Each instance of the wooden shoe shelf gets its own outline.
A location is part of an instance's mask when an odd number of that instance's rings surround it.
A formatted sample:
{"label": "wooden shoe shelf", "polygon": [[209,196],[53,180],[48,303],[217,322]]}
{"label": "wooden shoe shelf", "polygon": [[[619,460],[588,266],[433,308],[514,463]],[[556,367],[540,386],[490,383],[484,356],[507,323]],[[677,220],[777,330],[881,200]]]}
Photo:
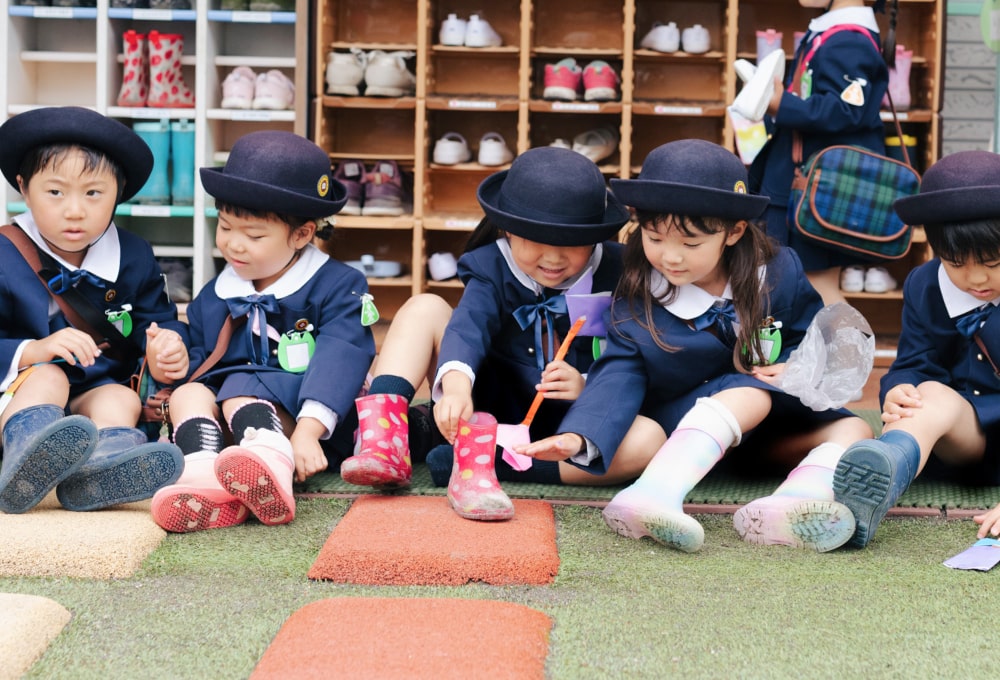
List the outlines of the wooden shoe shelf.
{"label": "wooden shoe shelf", "polygon": [[[414,177],[413,211],[398,217],[339,216],[331,253],[348,261],[365,253],[405,263],[403,277],[368,280],[385,319],[410,295],[429,290],[456,301],[462,289],[456,280],[437,282],[427,276],[428,256],[444,250],[460,255],[467,236],[483,216],[475,197],[479,181],[498,169],[475,163],[478,139],[488,131],[500,132],[515,154],[604,125],[618,129],[622,138],[614,154],[598,163],[607,178],[637,176],[646,153],[662,143],[684,138],[703,138],[733,148],[733,132],[725,110],[740,88],[732,64],[737,58],[756,59],[756,29],[773,28],[784,33],[783,48],[791,56],[794,31],[803,31],[818,12],[785,0],[523,0],[519,3],[495,3],[482,15],[503,38],[503,46],[492,48],[451,47],[438,44],[438,30],[450,13],[465,19],[483,8],[479,0],[316,0],[313,45],[313,139],[330,153],[333,164],[346,159],[395,159]],[[943,0],[901,0],[897,42],[915,51],[911,76],[912,107],[899,113],[905,133],[918,138],[916,165],[921,171],[937,158],[940,146],[941,73],[943,53]],[[324,94],[327,53],[352,48],[415,51],[408,65],[418,75],[415,95],[398,99]],[[582,67],[595,58],[609,62],[621,76],[620,98],[610,102],[551,102],[542,99],[544,66],[570,56]],[[642,38],[656,22],[675,22],[679,29],[701,23],[711,34],[708,52],[666,54],[638,47]],[[854,303],[889,329],[898,332],[901,293],[848,295]],[[464,135],[473,153],[473,162],[439,166],[432,161],[435,142],[450,131]],[[930,256],[919,232],[909,257],[889,267],[900,285],[907,271]],[[890,115],[886,112],[887,134],[893,134]]]}
{"label": "wooden shoe shelf", "polygon": [[[108,0],[97,0],[97,7],[18,6],[9,0],[0,0],[0,29],[5,45],[0,51],[0,109],[6,117],[40,106],[85,105],[129,125],[146,120],[193,120],[195,131],[194,168],[224,163],[228,151],[239,136],[258,129],[284,129],[308,136],[308,0],[297,0],[294,12],[263,12],[220,9],[220,0],[192,0],[192,9],[137,9],[109,7]],[[118,210],[115,223],[150,240],[158,257],[182,257],[192,263],[192,288],[195,292],[216,273],[222,262],[214,248],[215,208],[196,177],[193,205],[122,205]],[[185,84],[195,93],[195,108],[118,107],[116,103],[123,76],[123,33],[130,28],[145,34],[152,30],[184,36],[182,67]],[[278,68],[295,83],[296,93],[292,109],[279,111],[221,109],[222,81],[236,66],[247,66],[259,73]],[[4,224],[25,208],[17,193],[7,187],[3,209]]]}

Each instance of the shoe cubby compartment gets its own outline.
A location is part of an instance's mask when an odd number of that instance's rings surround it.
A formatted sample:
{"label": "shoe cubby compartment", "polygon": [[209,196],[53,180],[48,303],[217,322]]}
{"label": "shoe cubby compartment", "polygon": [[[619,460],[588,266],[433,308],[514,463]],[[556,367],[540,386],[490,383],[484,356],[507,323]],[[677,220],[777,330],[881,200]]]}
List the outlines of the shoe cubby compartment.
{"label": "shoe cubby compartment", "polygon": [[423,211],[425,228],[448,228],[471,229],[479,222],[482,216],[482,211],[476,196],[479,183],[496,169],[480,166],[461,168],[440,166],[426,173],[426,184],[424,188],[424,202]]}
{"label": "shoe cubby compartment", "polygon": [[[518,132],[518,116],[516,110],[512,112],[477,112],[472,116],[468,112],[446,109],[428,111],[428,147],[427,156],[430,162],[428,172],[435,172],[443,167],[480,169],[484,168],[491,172],[502,169],[502,166],[481,166],[478,162],[478,153],[481,139],[486,133],[495,132],[501,135],[512,152],[515,150]],[[469,161],[456,164],[450,163],[439,164],[435,159],[434,149],[437,141],[449,133],[458,133],[466,140],[472,157]]]}
{"label": "shoe cubby compartment", "polygon": [[[566,140],[572,145],[576,137],[588,131],[603,128],[614,130],[621,134],[621,117],[617,115],[605,115],[589,113],[577,113],[532,111],[529,117],[529,147],[549,146],[558,139]],[[620,171],[621,157],[617,147],[609,156],[596,161],[602,172],[607,175],[618,175]]]}
{"label": "shoe cubby compartment", "polygon": [[414,159],[414,135],[415,115],[413,109],[379,109],[376,114],[366,108],[335,108],[323,107],[318,114],[318,125],[314,141],[329,152],[333,159],[357,158],[365,160],[393,159],[412,166]]}
{"label": "shoe cubby compartment", "polygon": [[[429,44],[433,49],[456,50],[464,50],[468,52],[487,51],[511,52],[517,54],[521,39],[521,26],[520,3],[494,3],[487,9],[482,0],[454,0],[447,2],[433,2],[430,10],[431,16],[428,27],[429,33]],[[481,19],[487,21],[492,28],[502,39],[502,45],[498,47],[470,47],[454,45],[442,45],[439,39],[442,25],[450,16],[454,15],[459,21],[467,21],[472,15],[476,15]]]}
{"label": "shoe cubby compartment", "polygon": [[4,18],[9,22],[5,47],[7,70],[0,78],[7,91],[7,112],[12,113],[38,106],[53,105],[71,105],[96,107],[98,94],[94,86],[98,68],[98,54],[96,36],[95,9],[38,7],[10,7],[12,14]]}
{"label": "shoe cubby compartment", "polygon": [[819,14],[819,10],[800,7],[797,3],[788,3],[783,0],[756,0],[739,4],[737,39],[737,57],[756,63],[757,51],[757,41],[756,32],[771,29],[782,33],[781,46],[789,62],[793,56],[795,36],[796,32],[805,32],[811,20]]}
{"label": "shoe cubby compartment", "polygon": [[[151,30],[164,34],[175,34],[181,36],[182,44],[181,64],[183,81],[187,88],[193,92],[195,85],[197,59],[196,48],[197,41],[195,15],[192,11],[180,13],[181,18],[170,21],[156,20],[156,14],[147,15],[131,10],[135,16],[112,17],[109,23],[110,39],[114,48],[115,62],[109,81],[107,105],[110,113],[124,117],[145,118],[173,117],[183,115],[182,109],[152,109],[148,111],[136,111],[147,106],[118,106],[117,102],[127,68],[126,61],[127,48],[125,44],[124,34],[131,29],[138,34],[145,45],[145,65],[148,89],[150,78],[148,36]],[[188,118],[194,118],[193,109],[189,109]],[[147,16],[155,17],[151,19],[143,19]]]}
{"label": "shoe cubby compartment", "polygon": [[457,48],[447,51],[443,48],[435,48],[431,58],[427,78],[427,97],[461,97],[506,98],[516,103],[520,86],[518,57],[516,53],[489,51],[483,49]]}
{"label": "shoe cubby compartment", "polygon": [[[941,110],[941,89],[939,85],[941,74],[943,54],[939,54],[935,46],[942,41],[943,23],[943,10],[938,2],[901,3],[896,30],[896,47],[904,46],[907,51],[913,52],[909,83],[911,102],[908,112],[913,116],[928,116],[930,112],[937,112]],[[888,30],[888,18],[884,15],[877,15],[883,38]],[[901,110],[897,104],[897,111]]]}
{"label": "shoe cubby compartment", "polygon": [[692,115],[722,115],[727,105],[723,66],[718,59],[675,58],[665,54],[651,53],[656,56],[637,55],[634,65],[633,105],[643,112],[647,105],[666,104],[683,105]]}
{"label": "shoe cubby compartment", "polygon": [[411,0],[318,0],[316,25],[318,31],[317,52],[324,54],[334,48],[362,47],[366,49],[415,50],[417,46],[417,3]]}
{"label": "shoe cubby compartment", "polygon": [[625,3],[620,0],[537,0],[532,2],[533,50],[535,54],[553,51],[581,50],[589,54],[596,52],[608,56],[620,56],[624,49]]}
{"label": "shoe cubby compartment", "polygon": [[643,161],[650,151],[663,144],[683,139],[703,139],[721,144],[723,143],[725,118],[721,117],[698,117],[663,115],[652,115],[648,116],[632,116],[631,158],[630,176],[634,176],[639,173]]}
{"label": "shoe cubby compartment", "polygon": [[208,21],[209,30],[207,38],[210,53],[215,55],[212,60],[215,68],[206,71],[209,78],[208,89],[213,95],[208,105],[212,108],[219,108],[222,97],[222,84],[226,76],[236,68],[242,66],[251,68],[257,76],[272,69],[279,70],[294,81],[296,65],[295,23],[247,23],[235,21],[213,20]]}
{"label": "shoe cubby compartment", "polygon": [[705,28],[709,35],[709,48],[707,52],[689,53],[684,51],[682,46],[673,54],[678,57],[688,59],[703,59],[716,60],[724,58],[726,49],[728,2],[710,1],[636,0],[635,7],[635,41],[636,57],[647,52],[663,55],[664,53],[644,49],[639,44],[642,39],[653,27],[655,23],[667,24],[673,22],[681,33],[687,28],[698,26]]}

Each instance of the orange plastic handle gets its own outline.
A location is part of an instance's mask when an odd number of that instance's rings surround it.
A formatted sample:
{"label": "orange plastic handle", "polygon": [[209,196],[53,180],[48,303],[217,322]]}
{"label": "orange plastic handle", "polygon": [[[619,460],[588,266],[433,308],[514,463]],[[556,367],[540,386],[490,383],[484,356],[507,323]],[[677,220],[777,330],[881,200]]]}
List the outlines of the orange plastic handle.
{"label": "orange plastic handle", "polygon": [[[585,315],[578,318],[571,327],[559,348],[555,356],[554,361],[559,361],[564,359],[571,343],[585,323],[587,318]],[[526,415],[521,424],[525,426],[529,426],[533,420],[544,398],[544,393],[539,391],[534,398]]]}

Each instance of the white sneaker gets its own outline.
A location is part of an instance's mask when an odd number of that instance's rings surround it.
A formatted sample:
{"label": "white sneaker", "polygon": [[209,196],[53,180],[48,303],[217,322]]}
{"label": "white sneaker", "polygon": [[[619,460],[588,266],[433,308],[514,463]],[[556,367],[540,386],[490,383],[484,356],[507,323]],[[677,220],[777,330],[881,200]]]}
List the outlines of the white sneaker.
{"label": "white sneaker", "polygon": [[665,25],[660,22],[655,22],[652,28],[642,39],[640,43],[640,47],[664,53],[672,53],[678,51],[680,44],[680,34],[677,26],[675,22],[670,22]]}
{"label": "white sneaker", "polygon": [[710,36],[708,30],[700,24],[695,25],[684,29],[681,34],[681,40],[684,52],[692,54],[701,54],[709,51],[710,47]]}
{"label": "white sneaker", "polygon": [[457,275],[457,261],[454,255],[449,252],[437,252],[430,256],[428,262],[428,267],[431,278],[436,281],[440,281],[449,279]]}
{"label": "white sneaker", "polygon": [[445,165],[453,165],[471,160],[472,155],[465,138],[460,134],[456,132],[448,132],[436,141],[433,153],[433,161],[438,164]]}
{"label": "white sneaker", "polygon": [[450,46],[462,46],[465,40],[467,25],[466,20],[458,18],[455,13],[450,13],[447,18],[442,23],[439,33],[439,41],[441,45]]}
{"label": "white sneaker", "polygon": [[252,109],[263,110],[285,110],[293,108],[295,97],[295,89],[293,81],[280,70],[273,69],[257,76],[254,97],[252,104]]}
{"label": "white sneaker", "polygon": [[503,45],[502,40],[498,33],[492,28],[488,21],[481,19],[478,14],[472,14],[467,22],[464,43],[468,47],[497,47]]}
{"label": "white sneaker", "polygon": [[479,143],[478,160],[479,164],[486,166],[499,166],[508,163],[513,159],[514,155],[507,145],[504,139],[499,133],[493,132],[488,132],[481,139]]}
{"label": "white sneaker", "polygon": [[327,94],[334,94],[356,96],[360,94],[360,86],[364,79],[367,62],[367,56],[364,51],[353,46],[349,52],[330,52],[327,56],[327,62],[325,74]]}
{"label": "white sneaker", "polygon": [[855,293],[862,292],[865,286],[865,271],[863,267],[859,266],[850,266],[842,268],[840,279],[840,289],[845,292]]}
{"label": "white sneaker", "polygon": [[226,76],[222,84],[222,94],[221,107],[225,109],[248,109],[252,107],[257,75],[253,70],[246,66],[238,66]]}
{"label": "white sneaker", "polygon": [[564,138],[557,138],[549,144],[550,147],[563,148],[572,150],[573,146],[571,142]]}
{"label": "white sneaker", "polygon": [[895,290],[897,286],[897,282],[890,274],[886,268],[877,266],[875,267],[870,267],[865,274],[864,281],[864,291],[870,293],[883,293]]}
{"label": "white sneaker", "polygon": [[617,149],[620,139],[618,131],[611,128],[598,128],[581,133],[574,138],[572,149],[596,163],[612,155]]}
{"label": "white sneaker", "polygon": [[407,70],[405,60],[416,55],[411,51],[401,51],[385,52],[381,50],[375,50],[368,53],[368,60],[364,78],[367,84],[365,94],[369,96],[401,97],[415,94],[416,84],[415,75]]}
{"label": "white sneaker", "polygon": [[763,119],[774,92],[774,78],[782,79],[784,75],[785,61],[785,52],[779,49],[768,54],[756,69],[749,81],[745,84],[733,102],[732,107],[735,111],[750,121],[759,121]]}
{"label": "white sneaker", "polygon": [[757,68],[754,64],[745,59],[737,59],[734,63],[734,69],[737,75],[744,84],[750,81],[755,73]]}

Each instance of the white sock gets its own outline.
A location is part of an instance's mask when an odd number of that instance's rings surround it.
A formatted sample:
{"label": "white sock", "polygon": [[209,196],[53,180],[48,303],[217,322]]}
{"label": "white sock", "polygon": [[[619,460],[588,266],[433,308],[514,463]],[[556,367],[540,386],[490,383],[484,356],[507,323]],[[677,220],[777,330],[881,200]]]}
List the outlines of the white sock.
{"label": "white sock", "polygon": [[842,446],[828,441],[814,448],[788,475],[785,480],[774,492],[774,496],[787,496],[819,500],[834,500],[832,485],[835,468],[846,448]]}

